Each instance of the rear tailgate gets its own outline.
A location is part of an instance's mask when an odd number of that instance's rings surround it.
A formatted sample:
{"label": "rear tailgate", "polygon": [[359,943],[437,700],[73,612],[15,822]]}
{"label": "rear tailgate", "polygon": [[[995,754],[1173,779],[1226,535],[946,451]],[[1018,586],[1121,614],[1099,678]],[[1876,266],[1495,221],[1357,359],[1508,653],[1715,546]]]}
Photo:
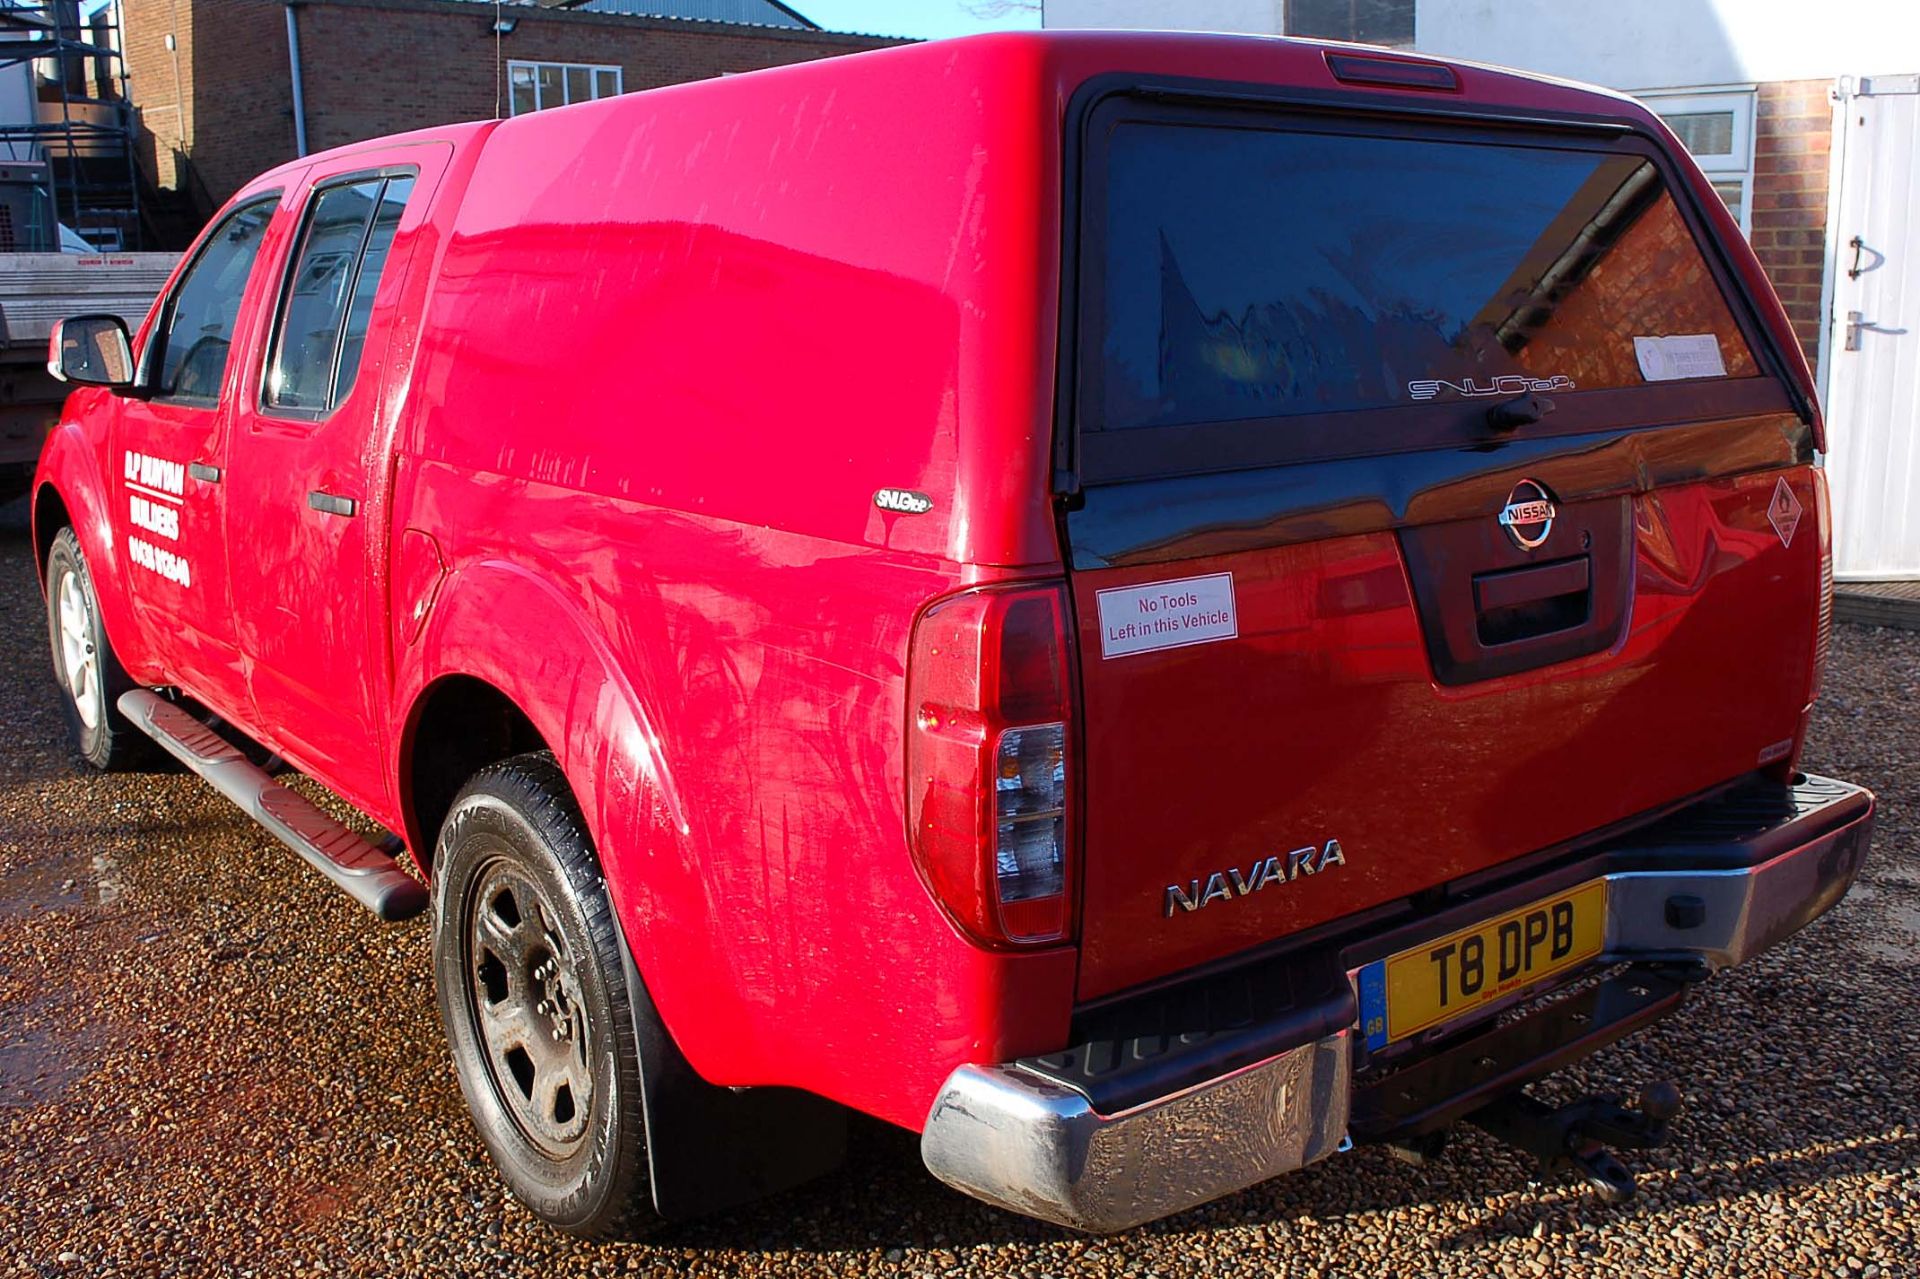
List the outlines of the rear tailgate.
{"label": "rear tailgate", "polygon": [[1206,106],[1115,95],[1092,110],[1084,165],[1071,468],[1082,491],[1066,522],[1083,687],[1085,799],[1081,998],[1098,997],[1394,901],[1664,807],[1794,752],[1810,697],[1821,564],[1811,439],[1765,337],[1713,248],[1673,161],[1650,140],[1616,130],[1364,119],[1322,111]]}

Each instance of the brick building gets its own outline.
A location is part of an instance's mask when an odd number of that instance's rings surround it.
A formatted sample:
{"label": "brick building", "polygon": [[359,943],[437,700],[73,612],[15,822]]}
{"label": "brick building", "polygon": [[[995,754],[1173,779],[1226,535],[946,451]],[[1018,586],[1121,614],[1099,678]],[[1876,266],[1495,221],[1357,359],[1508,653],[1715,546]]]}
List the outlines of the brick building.
{"label": "brick building", "polygon": [[[128,93],[140,117],[143,169],[174,205],[173,239],[191,233],[210,211],[258,172],[299,155],[302,135],[308,152],[434,124],[504,115],[571,101],[881,47],[899,40],[826,31],[774,0],[508,0],[497,8],[488,0],[121,0]],[[293,81],[297,64],[300,88],[298,114]]]}
{"label": "brick building", "polygon": [[1754,90],[1754,131],[1750,207],[1744,223],[1755,251],[1785,305],[1809,362],[1817,360],[1824,320],[1822,304],[1829,192],[1834,84],[1831,79],[1767,82]]}

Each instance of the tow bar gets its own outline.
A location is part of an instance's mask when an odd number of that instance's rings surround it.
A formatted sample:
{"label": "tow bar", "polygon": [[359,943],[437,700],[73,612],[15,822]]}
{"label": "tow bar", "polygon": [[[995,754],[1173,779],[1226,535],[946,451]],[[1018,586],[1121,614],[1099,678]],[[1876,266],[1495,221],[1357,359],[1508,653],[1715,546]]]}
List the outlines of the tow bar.
{"label": "tow bar", "polygon": [[1466,1116],[1467,1121],[1503,1141],[1536,1157],[1547,1174],[1571,1169],[1586,1180],[1606,1202],[1618,1204],[1630,1200],[1637,1193],[1633,1175],[1608,1148],[1649,1149],[1665,1144],[1670,1122],[1682,1109],[1682,1098],[1673,1083],[1659,1082],[1645,1086],[1633,1107],[1626,1106],[1619,1095],[1598,1095],[1553,1108],[1517,1089]]}

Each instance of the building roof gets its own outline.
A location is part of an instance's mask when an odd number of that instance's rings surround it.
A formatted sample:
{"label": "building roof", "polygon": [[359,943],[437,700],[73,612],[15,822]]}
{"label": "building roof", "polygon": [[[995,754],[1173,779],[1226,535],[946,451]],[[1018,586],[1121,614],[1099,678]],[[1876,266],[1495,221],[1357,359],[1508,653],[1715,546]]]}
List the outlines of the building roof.
{"label": "building roof", "polygon": [[[780,28],[807,31],[822,30],[817,24],[779,0],[500,0],[504,4],[521,7],[537,7],[553,11],[593,13]],[[468,2],[492,4],[495,0],[468,0]]]}
{"label": "building roof", "polygon": [[818,25],[777,0],[583,0],[569,7],[583,11],[638,16],[661,17],[809,30],[819,30]]}

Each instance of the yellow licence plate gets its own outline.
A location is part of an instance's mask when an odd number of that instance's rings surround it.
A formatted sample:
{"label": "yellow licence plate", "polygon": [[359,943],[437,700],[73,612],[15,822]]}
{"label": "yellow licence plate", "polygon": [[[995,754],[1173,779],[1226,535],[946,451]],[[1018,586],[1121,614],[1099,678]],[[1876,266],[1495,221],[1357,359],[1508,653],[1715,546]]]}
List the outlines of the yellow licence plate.
{"label": "yellow licence plate", "polygon": [[1607,882],[1595,880],[1367,965],[1360,973],[1362,1021],[1370,1045],[1376,1048],[1457,1018],[1598,956],[1604,946]]}

